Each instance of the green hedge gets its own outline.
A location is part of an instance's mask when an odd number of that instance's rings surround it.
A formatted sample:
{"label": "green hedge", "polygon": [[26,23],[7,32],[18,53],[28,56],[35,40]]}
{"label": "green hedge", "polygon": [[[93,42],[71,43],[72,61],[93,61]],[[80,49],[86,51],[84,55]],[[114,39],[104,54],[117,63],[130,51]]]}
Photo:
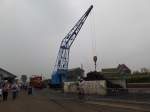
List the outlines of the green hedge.
{"label": "green hedge", "polygon": [[150,75],[148,74],[143,74],[145,75],[141,74],[137,74],[139,75],[131,75],[127,77],[127,82],[132,83],[150,83]]}

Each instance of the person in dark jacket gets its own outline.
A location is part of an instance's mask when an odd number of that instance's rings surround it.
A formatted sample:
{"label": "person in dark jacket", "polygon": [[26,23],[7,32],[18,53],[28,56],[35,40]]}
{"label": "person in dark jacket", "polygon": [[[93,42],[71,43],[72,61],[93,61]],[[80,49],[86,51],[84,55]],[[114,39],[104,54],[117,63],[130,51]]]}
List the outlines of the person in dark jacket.
{"label": "person in dark jacket", "polygon": [[7,101],[8,94],[9,88],[10,87],[8,82],[5,82],[3,85],[2,92],[3,90],[2,94],[3,92],[3,101]]}
{"label": "person in dark jacket", "polygon": [[0,102],[2,98],[2,86],[0,84]]}
{"label": "person in dark jacket", "polygon": [[32,95],[32,87],[31,82],[28,86],[28,95]]}

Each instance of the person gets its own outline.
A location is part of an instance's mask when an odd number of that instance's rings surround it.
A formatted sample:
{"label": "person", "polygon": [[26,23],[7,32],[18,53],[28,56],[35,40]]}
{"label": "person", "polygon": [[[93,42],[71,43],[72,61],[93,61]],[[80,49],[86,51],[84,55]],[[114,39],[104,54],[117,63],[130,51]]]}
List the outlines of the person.
{"label": "person", "polygon": [[84,91],[83,87],[84,81],[82,80],[81,79],[77,86],[78,94],[79,99],[82,100],[84,99]]}
{"label": "person", "polygon": [[3,97],[3,101],[7,101],[8,94],[9,88],[9,83],[6,81],[3,85],[2,91]]}
{"label": "person", "polygon": [[16,83],[16,97],[19,96],[20,88],[18,83]]}
{"label": "person", "polygon": [[17,85],[16,83],[13,83],[11,87],[12,93],[12,99],[15,100],[17,95],[17,88],[18,90]]}
{"label": "person", "polygon": [[28,95],[32,95],[32,87],[31,83],[29,83],[28,88]]}
{"label": "person", "polygon": [[28,87],[27,83],[25,83],[23,84],[23,88],[26,92]]}
{"label": "person", "polygon": [[18,92],[17,96],[19,96],[20,91],[21,93],[21,88],[22,84],[20,83],[18,83]]}
{"label": "person", "polygon": [[2,98],[2,86],[0,84],[0,102]]}

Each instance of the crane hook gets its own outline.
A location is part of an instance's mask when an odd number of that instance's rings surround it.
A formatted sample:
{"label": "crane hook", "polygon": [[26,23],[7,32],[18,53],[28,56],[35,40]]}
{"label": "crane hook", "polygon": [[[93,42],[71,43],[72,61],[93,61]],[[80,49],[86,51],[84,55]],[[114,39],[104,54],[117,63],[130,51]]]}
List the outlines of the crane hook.
{"label": "crane hook", "polygon": [[95,72],[96,70],[96,66],[97,60],[97,56],[95,56],[94,55],[93,60],[95,64]]}

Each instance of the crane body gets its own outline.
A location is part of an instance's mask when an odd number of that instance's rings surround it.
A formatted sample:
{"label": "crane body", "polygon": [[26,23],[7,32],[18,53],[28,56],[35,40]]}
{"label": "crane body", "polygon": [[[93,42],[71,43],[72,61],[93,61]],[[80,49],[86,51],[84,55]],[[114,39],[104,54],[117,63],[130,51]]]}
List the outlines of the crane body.
{"label": "crane body", "polygon": [[68,67],[69,59],[70,48],[78,34],[86,20],[93,7],[93,5],[91,5],[85,13],[79,20],[75,25],[69,32],[61,42],[60,48],[58,54],[54,68],[52,75],[51,84],[53,86],[61,86],[61,85],[66,79],[66,75],[68,71]]}

